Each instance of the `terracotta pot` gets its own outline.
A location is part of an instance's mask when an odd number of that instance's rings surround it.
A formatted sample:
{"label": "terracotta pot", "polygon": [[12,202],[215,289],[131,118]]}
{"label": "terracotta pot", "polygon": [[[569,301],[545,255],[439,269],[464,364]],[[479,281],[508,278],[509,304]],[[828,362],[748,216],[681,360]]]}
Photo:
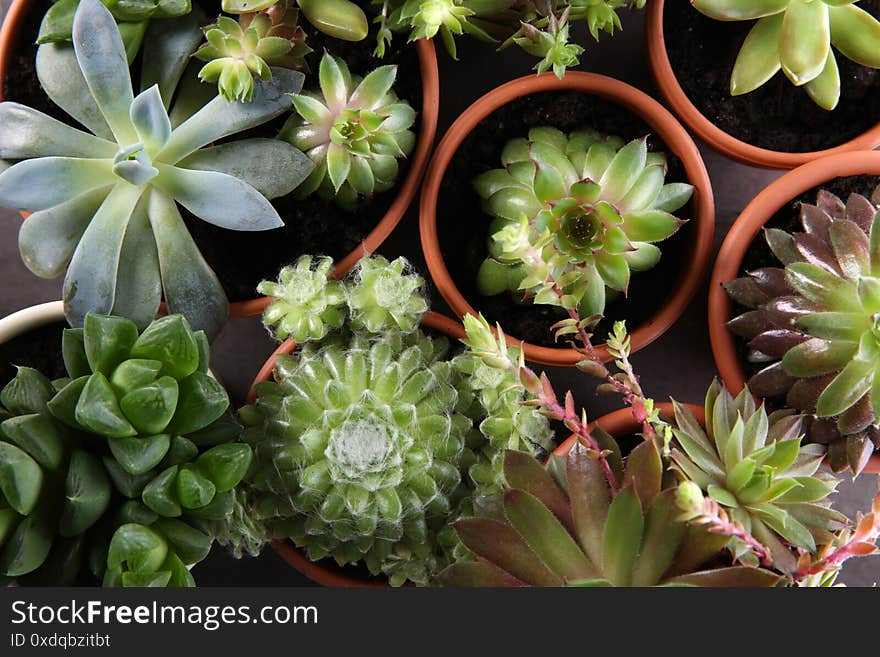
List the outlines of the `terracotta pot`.
{"label": "terracotta pot", "polygon": [[[362,573],[356,568],[340,568],[330,558],[315,562],[310,560],[305,554],[290,541],[277,540],[272,542],[272,547],[287,563],[309,579],[324,586],[333,587],[387,587],[388,583],[382,578],[367,576],[365,569]],[[256,402],[256,384],[271,380],[275,366],[275,360],[278,355],[289,354],[295,350],[297,345],[293,340],[289,339],[280,345],[261,368],[254,381],[247,397],[247,404]],[[454,339],[465,338],[465,332],[461,324],[435,312],[428,312],[423,316],[422,325],[443,333]]]}
{"label": "terracotta pot", "polygon": [[[422,109],[419,116],[419,129],[415,151],[410,158],[410,165],[405,178],[395,190],[396,197],[381,220],[366,237],[361,244],[336,264],[333,275],[339,279],[347,274],[364,254],[375,252],[398,224],[415,196],[427,165],[436,134],[439,108],[439,76],[435,49],[432,40],[417,40],[414,45],[417,53],[422,83]],[[2,101],[2,84],[17,45],[17,33],[26,21],[28,12],[33,6],[29,0],[14,0],[0,29],[0,101]],[[268,296],[250,300],[230,303],[230,317],[242,317],[260,315],[271,300]],[[291,254],[291,260],[295,259],[296,254]]]}
{"label": "terracotta pot", "polygon": [[[623,408],[605,415],[588,425],[591,430],[597,426],[601,428],[613,437],[618,439],[641,432],[641,425],[634,419],[630,408]],[[572,435],[553,451],[554,455],[563,456],[567,455],[577,442],[577,435]],[[656,404],[663,418],[669,420],[674,418],[674,409],[670,402]],[[704,407],[690,404],[684,404],[695,416],[701,424],[705,422],[705,412]]]}
{"label": "terracotta pot", "polygon": [[[476,314],[479,309],[479,299],[467,301],[454,283],[445,263],[438,239],[437,202],[442,181],[455,152],[472,130],[485,118],[504,105],[520,97],[550,91],[576,91],[618,104],[647,123],[665,143],[668,149],[682,161],[688,180],[694,187],[693,216],[685,231],[678,239],[689,239],[690,247],[679,280],[671,285],[672,292],[661,309],[645,323],[632,330],[632,347],[635,352],[658,338],[676,321],[699,288],[710,259],[714,232],[714,202],[710,180],[698,150],[690,136],[669,112],[646,94],[622,82],[600,75],[581,72],[568,72],[561,81],[551,73],[538,76],[531,75],[514,80],[498,87],[475,102],[455,121],[441,141],[428,168],[420,202],[420,227],[423,250],[432,278],[442,296],[457,315]],[[550,348],[524,343],[525,358],[533,362],[554,366],[572,366],[583,358],[574,350],[569,348]],[[605,345],[597,347],[605,360],[610,359]],[[521,344],[515,337],[507,336],[510,344]]]}
{"label": "terracotta pot", "polygon": [[651,0],[647,7],[646,24],[646,33],[648,56],[656,83],[668,104],[688,127],[701,139],[726,156],[746,164],[775,169],[791,169],[824,156],[838,153],[872,149],[880,145],[880,123],[854,139],[831,149],[814,152],[792,153],[768,150],[743,142],[718,128],[694,106],[681,87],[671,66],[666,49],[663,26],[663,16],[665,0]]}
{"label": "terracotta pot", "polygon": [[[744,256],[766,222],[794,198],[835,178],[859,175],[880,175],[880,152],[858,152],[839,154],[820,159],[793,170],[775,181],[758,195],[740,214],[721,246],[711,278],[708,309],[709,330],[712,349],[716,365],[724,383],[734,395],[744,388],[747,378],[739,358],[735,336],[727,329],[726,324],[732,317],[733,306],[723,286],[739,276]],[[880,455],[874,453],[864,472],[880,472]]]}

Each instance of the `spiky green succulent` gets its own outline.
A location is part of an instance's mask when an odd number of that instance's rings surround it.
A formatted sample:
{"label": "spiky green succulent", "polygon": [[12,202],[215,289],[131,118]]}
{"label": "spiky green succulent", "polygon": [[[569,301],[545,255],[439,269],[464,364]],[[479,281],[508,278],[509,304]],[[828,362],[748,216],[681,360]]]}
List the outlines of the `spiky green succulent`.
{"label": "spiky green succulent", "polygon": [[562,78],[568,67],[576,66],[579,62],[578,58],[584,51],[583,47],[569,41],[569,15],[566,11],[560,20],[556,19],[555,15],[551,14],[550,21],[546,30],[541,30],[528,23],[523,23],[519,33],[512,38],[514,43],[530,54],[542,58],[535,68],[539,75],[551,69],[557,77]]}
{"label": "spiky green succulent", "polygon": [[[780,580],[780,575],[757,567],[706,565],[721,558],[723,542],[699,528],[689,527],[678,518],[674,489],[662,489],[663,467],[659,452],[652,442],[643,442],[628,457],[621,490],[613,495],[596,458],[578,443],[566,456],[554,456],[546,469],[537,460],[520,452],[507,452],[503,463],[507,482],[501,510],[493,516],[466,518],[453,523],[459,538],[480,559],[452,564],[438,576],[439,583],[446,586],[638,586],[673,585],[732,586],[772,586]],[[614,442],[606,433],[604,439]]]}
{"label": "spiky green succulent", "polygon": [[[816,547],[831,541],[833,532],[846,526],[846,518],[830,508],[829,495],[836,489],[837,479],[819,470],[825,451],[820,445],[802,445],[802,417],[787,409],[768,414],[764,406],[757,407],[747,387],[735,398],[716,380],[708,390],[705,403],[705,430],[687,407],[675,404],[674,445],[671,456],[675,469],[725,509],[726,513],[768,549],[775,567],[784,572],[791,572],[796,566],[796,550],[816,551]],[[749,552],[749,547],[734,537],[728,547],[741,558]]]}
{"label": "spiky green succulent", "polygon": [[397,66],[381,66],[362,78],[353,77],[344,61],[326,53],[321,60],[319,71],[320,90],[291,95],[295,109],[279,136],[307,154],[315,164],[314,170],[297,189],[297,194],[303,198],[317,191],[322,197],[335,199],[342,207],[354,208],[359,196],[370,196],[392,188],[398,174],[398,159],[409,154],[415,143],[415,134],[410,130],[415,120],[415,111],[406,101],[398,99],[392,89],[397,73]]}
{"label": "spiky green succulent", "polygon": [[[177,18],[189,14],[192,10],[191,0],[138,0],[134,1],[116,0],[101,0],[111,13],[117,22],[129,63],[133,62],[144,42],[150,22],[155,19]],[[39,29],[37,43],[42,45],[48,43],[71,42],[72,38],[74,19],[80,0],[53,0],[53,4],[44,16]]]}
{"label": "spiky green succulent", "polygon": [[242,14],[237,21],[225,16],[220,16],[215,23],[203,28],[208,42],[192,55],[206,63],[198,74],[203,82],[217,83],[220,94],[229,101],[251,101],[254,93],[254,77],[264,81],[272,81],[271,67],[278,66],[290,69],[301,69],[305,67],[305,57],[311,50],[305,43],[305,33],[297,24],[299,11],[286,0],[282,0],[273,5],[268,11]]}
{"label": "spiky green succulent", "polygon": [[361,259],[353,273],[354,280],[346,288],[352,328],[366,330],[372,333],[381,333],[388,330],[398,330],[409,332],[415,330],[422,315],[429,309],[423,294],[425,281],[418,273],[412,272],[408,261],[402,257],[390,262],[380,256]]}
{"label": "spiky green succulent", "polygon": [[749,341],[748,361],[765,365],[749,380],[754,393],[767,397],[784,397],[787,405],[813,416],[807,433],[814,442],[829,443],[829,455],[833,469],[851,468],[856,474],[864,467],[872,452],[880,446],[880,322],[880,187],[873,193],[873,201],[855,193],[845,202],[827,191],[820,191],[816,205],[803,204],[799,213],[804,232],[790,234],[775,228],[765,230],[766,241],[784,268],[763,268],[725,286],[732,299],[750,309],[728,323],[733,332]]}
{"label": "spiky green succulent", "polygon": [[134,324],[125,318],[87,315],[84,328],[65,330],[62,350],[69,377],[51,382],[34,369],[22,368],[0,394],[0,573],[27,583],[68,585],[99,581],[112,586],[191,586],[195,582],[186,567],[203,559],[211,548],[213,524],[232,512],[232,490],[250,466],[251,449],[234,441],[241,429],[228,412],[229,400],[224,389],[208,373],[208,344],[204,332],[193,332],[182,316],[168,316],[156,321],[140,334]]}
{"label": "spiky green succulent", "polygon": [[[303,74],[278,68],[272,82],[259,82],[252,103],[229,103],[224,98],[202,99],[184,73],[200,35],[195,13],[150,29],[141,77],[142,92],[135,97],[120,34],[112,15],[99,0],[80,0],[74,24],[74,45],[44,44],[37,53],[37,71],[43,88],[51,99],[91,132],[82,131],[18,103],[0,103],[0,157],[18,161],[0,174],[0,204],[32,212],[19,233],[19,247],[25,264],[37,275],[51,279],[67,269],[64,285],[65,312],[72,325],[80,327],[87,312],[114,313],[132,318],[142,329],[155,317],[163,297],[170,312],[184,314],[192,325],[214,337],[228,318],[228,302],[219,281],[198,250],[183,221],[178,203],[203,220],[232,230],[266,230],[284,225],[268,199],[288,193],[310,173],[313,164],[302,152],[279,140],[249,139],[203,148],[214,142],[260,124],[285,112],[291,106],[287,93],[301,88]],[[170,115],[167,109],[180,79],[185,78]]]}
{"label": "spiky green succulent", "polygon": [[731,76],[731,94],[735,96],[751,92],[769,81],[781,70],[794,85],[804,88],[810,97],[824,109],[833,110],[839,102],[841,84],[835,51],[861,65],[880,69],[880,21],[857,5],[857,0],[692,0],[694,8],[711,18],[724,21],[756,20],[741,48]]}
{"label": "spiky green succulent", "polygon": [[673,235],[684,221],[671,214],[685,205],[692,195],[692,187],[684,183],[666,183],[667,160],[662,153],[648,152],[646,137],[625,143],[617,137],[604,136],[590,129],[567,134],[550,127],[531,128],[528,138],[511,140],[500,155],[504,167],[481,174],[474,182],[475,189],[484,200],[484,210],[491,216],[489,256],[480,267],[477,283],[482,294],[493,295],[507,291],[525,293],[536,302],[578,309],[583,317],[603,314],[608,297],[627,292],[632,271],[644,271],[656,265],[662,253],[654,243]]}

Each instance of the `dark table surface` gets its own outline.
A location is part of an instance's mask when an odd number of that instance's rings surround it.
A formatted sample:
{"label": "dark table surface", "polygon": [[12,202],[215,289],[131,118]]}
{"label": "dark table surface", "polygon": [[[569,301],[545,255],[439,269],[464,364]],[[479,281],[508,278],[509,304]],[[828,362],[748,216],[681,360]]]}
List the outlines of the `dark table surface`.
{"label": "dark table surface", "polygon": [[[662,337],[632,357],[647,394],[662,402],[671,396],[680,401],[701,404],[706,389],[716,372],[710,348],[707,326],[707,286],[706,282],[677,323]],[[459,61],[454,61],[438,46],[441,98],[438,140],[466,107],[492,88],[529,72],[536,60],[513,48],[498,53],[489,45],[466,39],[459,39]],[[586,49],[579,70],[592,71],[620,79],[660,99],[650,75],[644,42],[643,13],[622,11],[623,31],[611,38],[604,34],[598,44],[588,37],[578,39]],[[212,367],[227,386],[235,404],[241,404],[257,371],[275,346],[257,318],[232,320],[212,347]],[[0,207],[0,316],[30,305],[60,298],[61,280],[38,280],[21,264],[15,239],[21,218],[14,212]],[[716,203],[716,251],[736,217],[754,196],[782,173],[748,167],[736,163],[699,144],[713,184]],[[207,559],[193,569],[199,585],[299,586],[312,584],[268,549],[259,558],[236,560],[217,547]],[[419,241],[417,200],[380,252],[388,258],[404,255],[427,275]],[[611,401],[595,397],[593,383],[574,369],[547,368],[557,390],[571,389],[592,419],[616,407]],[[854,482],[843,481],[834,505],[852,517],[856,510],[866,510],[877,487],[877,477],[865,475]],[[841,579],[850,586],[871,585],[880,581],[880,558],[874,557],[848,562]],[[449,312],[439,295],[432,300],[434,310]],[[4,10],[10,0],[0,0],[0,10]],[[576,25],[575,32],[585,33],[584,25]],[[291,262],[300,254],[290,253]]]}

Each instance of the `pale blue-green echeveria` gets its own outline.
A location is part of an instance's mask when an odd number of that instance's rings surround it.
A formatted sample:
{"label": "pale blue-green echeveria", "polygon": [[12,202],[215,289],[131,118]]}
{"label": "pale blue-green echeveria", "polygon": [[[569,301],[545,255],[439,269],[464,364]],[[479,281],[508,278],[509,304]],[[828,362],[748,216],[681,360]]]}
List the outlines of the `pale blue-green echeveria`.
{"label": "pale blue-green echeveria", "polygon": [[665,155],[647,150],[647,139],[637,139],[625,144],[617,137],[604,136],[593,130],[582,130],[567,135],[553,127],[532,128],[527,139],[513,139],[504,148],[501,158],[504,168],[485,172],[474,180],[475,189],[484,200],[484,210],[491,215],[489,256],[481,266],[477,285],[483,294],[492,295],[507,291],[525,293],[535,302],[579,309],[583,317],[603,314],[608,297],[628,291],[631,272],[645,271],[656,265],[662,255],[655,243],[673,235],[684,221],[671,214],[687,203],[693,191],[688,183],[665,183],[667,168]]}
{"label": "pale blue-green echeveria", "polygon": [[220,97],[195,102],[186,78],[174,110],[167,108],[201,35],[194,13],[150,30],[145,46],[141,93],[135,97],[120,33],[112,16],[99,0],[81,0],[74,23],[72,45],[44,44],[37,54],[37,69],[42,86],[51,99],[92,133],[82,131],[17,103],[0,103],[0,159],[21,160],[0,174],[0,203],[33,213],[20,228],[19,245],[24,262],[37,276],[55,277],[68,268],[64,286],[65,311],[71,324],[80,327],[87,312],[127,315],[143,328],[155,316],[163,296],[170,312],[183,314],[194,327],[215,336],[226,320],[229,308],[223,289],[187,231],[177,204],[209,223],[235,230],[266,230],[284,225],[268,199],[288,193],[310,173],[312,164],[302,153],[280,140],[250,139],[204,148],[211,143],[260,124],[283,113],[291,105],[287,94],[301,87],[303,74],[279,68],[271,82],[258,82],[252,103],[231,103]]}
{"label": "pale blue-green echeveria", "polygon": [[[116,20],[125,48],[129,63],[133,62],[142,45],[150,23],[154,19],[176,18],[188,14],[192,9],[191,0],[101,0]],[[71,41],[75,14],[81,0],[53,0],[53,4],[46,13],[40,25],[37,42],[39,44]]]}
{"label": "pale blue-green echeveria", "polygon": [[398,175],[398,159],[409,155],[415,143],[415,134],[410,130],[415,120],[415,110],[405,101],[398,99],[392,89],[397,73],[397,66],[382,66],[369,73],[365,78],[352,77],[345,62],[326,53],[319,66],[320,90],[291,95],[295,109],[279,136],[307,154],[315,164],[314,170],[296,191],[301,198],[316,192],[346,208],[354,208],[359,196],[369,196],[391,189]]}
{"label": "pale blue-green echeveria", "polygon": [[298,70],[305,68],[305,55],[312,51],[305,43],[306,34],[297,24],[299,11],[287,0],[281,0],[265,11],[242,14],[237,21],[225,16],[220,16],[216,23],[203,28],[208,42],[193,54],[195,58],[207,62],[198,75],[204,82],[217,83],[221,95],[229,100],[252,100],[254,88],[254,77],[266,81],[272,80],[271,67],[281,67]]}
{"label": "pale blue-green echeveria", "polygon": [[724,21],[756,21],[741,48],[731,76],[731,94],[735,96],[751,92],[766,83],[781,70],[794,85],[803,87],[812,99],[824,109],[833,110],[840,100],[841,84],[835,51],[861,65],[880,69],[880,22],[869,13],[857,6],[858,0],[692,0],[694,8],[711,18]]}

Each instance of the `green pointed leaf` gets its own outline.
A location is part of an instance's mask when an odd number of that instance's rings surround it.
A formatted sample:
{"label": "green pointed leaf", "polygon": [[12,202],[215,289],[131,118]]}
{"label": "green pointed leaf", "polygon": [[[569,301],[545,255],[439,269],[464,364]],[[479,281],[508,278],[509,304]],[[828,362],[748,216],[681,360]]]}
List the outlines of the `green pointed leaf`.
{"label": "green pointed leaf", "polygon": [[88,359],[85,346],[85,338],[83,329],[64,329],[62,339],[62,354],[68,376],[73,379],[89,375],[92,371]]}
{"label": "green pointed leaf", "polygon": [[0,491],[11,508],[21,515],[27,515],[31,513],[36,505],[42,488],[43,478],[43,472],[37,462],[21,449],[9,443],[0,442]]}
{"label": "green pointed leaf", "polygon": [[185,564],[193,564],[201,561],[208,555],[213,540],[210,536],[179,520],[173,519],[160,519],[153,525],[154,529],[166,538],[177,557]]}
{"label": "green pointed leaf", "polygon": [[214,483],[193,467],[184,466],[179,469],[176,484],[177,497],[183,507],[196,509],[207,505],[213,498],[217,490]]}
{"label": "green pointed leaf", "polygon": [[241,443],[229,443],[211,448],[200,456],[196,462],[199,469],[214,485],[219,493],[227,492],[235,487],[244,477],[250,466],[252,458],[252,451],[248,445]]}
{"label": "green pointed leaf", "polygon": [[229,406],[229,398],[224,388],[212,377],[200,372],[196,372],[179,382],[179,392],[177,409],[169,427],[170,432],[182,435],[186,435],[204,428],[208,426],[222,416]]}
{"label": "green pointed leaf", "polygon": [[178,466],[172,466],[165,470],[146,485],[143,490],[142,499],[145,505],[163,517],[176,517],[182,514],[182,509],[177,497],[176,486],[178,471]]}
{"label": "green pointed leaf", "polygon": [[107,556],[107,568],[112,569],[119,568],[125,565],[131,573],[148,574],[153,573],[162,567],[168,553],[168,545],[165,539],[151,529],[142,525],[132,523],[120,526],[112,536]]}
{"label": "green pointed leaf", "polygon": [[109,382],[103,374],[97,373],[89,377],[76,404],[75,417],[78,424],[85,429],[94,433],[108,437],[123,437],[135,435],[137,432],[125,417],[120,408],[115,395]]}
{"label": "green pointed leaf", "polygon": [[817,414],[822,417],[830,417],[838,415],[850,408],[871,389],[874,371],[872,364],[861,360],[852,360],[842,370],[820,395],[817,404]]}
{"label": "green pointed leaf", "polygon": [[54,389],[50,381],[43,375],[35,369],[26,367],[18,367],[14,378],[5,386],[0,394],[0,404],[13,414],[18,415],[36,413],[40,413],[46,410],[48,401],[54,396]]}
{"label": "green pointed leaf", "polygon": [[686,524],[677,520],[680,512],[676,505],[674,491],[668,490],[655,496],[646,514],[644,536],[639,556],[636,562],[632,578],[632,586],[651,586],[657,584],[670,567],[687,530]]}
{"label": "green pointed leaf", "polygon": [[170,376],[164,376],[154,382],[133,390],[120,399],[120,406],[125,416],[140,433],[148,435],[160,433],[167,427],[175,413],[178,401],[178,382]]}
{"label": "green pointed leaf", "polygon": [[110,483],[101,463],[96,457],[81,449],[75,449],[71,455],[65,486],[65,499],[59,523],[59,535],[64,536],[77,536],[93,526],[102,517],[109,505],[111,493]]}
{"label": "green pointed leaf", "polygon": [[628,487],[620,491],[611,503],[606,522],[603,541],[603,563],[602,572],[615,586],[628,586],[631,582],[635,564],[641,545],[644,526],[644,520],[639,500],[632,488]]}
{"label": "green pointed leaf", "polygon": [[168,452],[171,438],[166,434],[160,434],[148,437],[136,437],[110,438],[108,442],[113,455],[125,471],[133,475],[140,475],[146,473],[160,464]]}
{"label": "green pointed leaf", "polygon": [[42,466],[49,470],[56,470],[62,465],[65,449],[65,433],[47,414],[32,414],[15,416],[4,421],[0,426],[3,436],[20,448],[33,458]]}
{"label": "green pointed leaf", "polygon": [[162,374],[178,380],[185,378],[197,370],[199,362],[199,347],[192,330],[181,315],[170,315],[156,320],[139,336],[131,349],[131,357],[158,361],[163,364]]}
{"label": "green pointed leaf", "polygon": [[[17,577],[32,572],[42,565],[51,550],[54,535],[52,518],[44,509],[37,512],[23,519],[17,526],[13,533],[2,547],[0,554],[0,573],[12,577]],[[0,477],[2,477],[2,467],[0,467]]]}
{"label": "green pointed leaf", "polygon": [[85,350],[91,371],[109,376],[116,367],[127,358],[138,336],[137,327],[133,322],[125,318],[100,315],[89,313],[84,319],[83,336]]}
{"label": "green pointed leaf", "polygon": [[791,0],[784,14],[779,41],[779,55],[783,70],[795,85],[803,85],[819,76],[825,67],[831,43],[828,6],[825,2],[817,2],[810,0]]}

